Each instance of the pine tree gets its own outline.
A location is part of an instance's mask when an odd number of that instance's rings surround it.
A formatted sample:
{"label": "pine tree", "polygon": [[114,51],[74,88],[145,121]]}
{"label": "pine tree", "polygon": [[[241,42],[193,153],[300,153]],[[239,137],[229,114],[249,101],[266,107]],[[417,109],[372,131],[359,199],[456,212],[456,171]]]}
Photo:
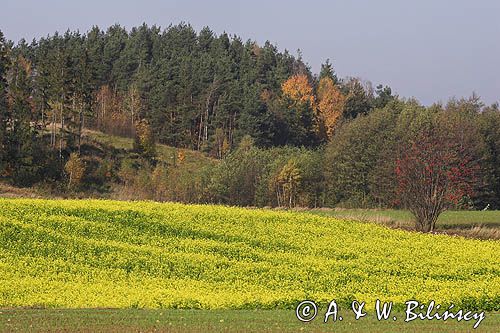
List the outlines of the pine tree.
{"label": "pine tree", "polygon": [[34,161],[36,135],[36,131],[34,127],[33,106],[31,103],[32,92],[31,73],[31,64],[20,55],[12,65],[12,80],[9,86],[9,92],[12,103],[11,108],[11,117],[7,131],[6,168],[8,174],[10,174],[15,184],[20,185],[30,185],[36,178],[39,167]]}
{"label": "pine tree", "polygon": [[7,145],[6,139],[8,122],[9,120],[9,113],[7,101],[7,84],[6,75],[8,68],[7,45],[3,34],[0,29],[0,176],[2,175],[5,165],[4,166],[5,156],[5,152]]}
{"label": "pine tree", "polygon": [[373,108],[372,101],[366,90],[358,79],[352,78],[343,85],[344,91],[347,98],[346,99],[344,110],[344,117],[348,119],[353,119],[360,115],[368,114]]}
{"label": "pine tree", "polygon": [[329,59],[327,59],[325,63],[321,65],[321,70],[319,75],[319,79],[320,81],[326,77],[331,79],[336,86],[339,82],[338,78]]}
{"label": "pine tree", "polygon": [[71,134],[75,139],[79,155],[81,152],[81,148],[82,134],[84,126],[85,117],[90,114],[92,101],[92,83],[91,85],[92,75],[90,65],[90,61],[87,48],[84,46],[80,51],[78,56],[75,61],[73,77],[73,82],[74,86],[72,100],[72,105],[70,121],[68,123],[68,127]]}

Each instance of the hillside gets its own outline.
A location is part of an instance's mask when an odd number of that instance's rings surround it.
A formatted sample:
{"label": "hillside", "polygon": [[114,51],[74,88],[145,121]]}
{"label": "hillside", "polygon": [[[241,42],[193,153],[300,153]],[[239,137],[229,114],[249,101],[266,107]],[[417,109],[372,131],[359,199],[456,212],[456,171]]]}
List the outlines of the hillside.
{"label": "hillside", "polygon": [[[188,149],[177,148],[162,144],[157,144],[156,147],[159,158],[164,161],[172,163],[174,156],[180,152],[185,155],[184,165],[191,166],[195,166],[214,161],[214,160],[201,152]],[[133,149],[133,139],[131,138],[107,134],[99,131],[84,129],[83,139],[90,142],[94,141],[101,144],[120,150],[125,150],[129,151]]]}
{"label": "hillside", "polygon": [[155,155],[154,162],[140,158],[134,148],[134,140],[129,137],[118,136],[87,129],[83,133],[83,143],[82,154],[85,166],[85,177],[74,193],[68,193],[68,198],[103,198],[119,200],[142,200],[196,202],[192,194],[194,188],[200,188],[200,173],[204,168],[216,165],[217,160],[200,151],[173,147],[159,143],[155,144]]}
{"label": "hillside", "polygon": [[40,196],[34,190],[30,189],[20,188],[1,182],[0,183],[0,198],[39,198]]}
{"label": "hillside", "polygon": [[389,229],[376,225],[290,212],[277,212],[215,206],[85,200],[64,201],[28,199],[0,199],[0,307],[23,306],[77,308],[96,307],[199,308],[212,309],[231,308],[293,308],[300,300],[309,299],[326,302],[333,298],[344,304],[354,299],[362,300],[373,306],[375,299],[391,300],[398,305],[409,299],[442,303],[498,311],[500,302],[499,241],[468,240],[458,237],[427,235]]}

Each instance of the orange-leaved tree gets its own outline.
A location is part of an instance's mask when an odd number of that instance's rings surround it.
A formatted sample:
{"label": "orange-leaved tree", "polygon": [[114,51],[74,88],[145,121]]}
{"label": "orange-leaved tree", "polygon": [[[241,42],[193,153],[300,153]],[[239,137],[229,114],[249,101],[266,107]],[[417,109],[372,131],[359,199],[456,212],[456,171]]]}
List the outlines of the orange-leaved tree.
{"label": "orange-leaved tree", "polygon": [[284,97],[288,98],[295,103],[300,104],[305,104],[309,103],[310,107],[315,105],[315,99],[312,86],[310,85],[309,80],[307,76],[302,74],[298,74],[291,77],[282,84],[282,92]]}
{"label": "orange-leaved tree", "polygon": [[286,120],[286,131],[282,135],[287,138],[283,143],[297,145],[311,145],[317,140],[318,126],[317,118],[315,110],[316,104],[313,88],[307,76],[302,74],[296,74],[291,77],[282,84],[282,97],[280,102],[285,112],[284,116]]}
{"label": "orange-leaved tree", "polygon": [[320,126],[320,130],[323,137],[328,140],[332,138],[335,126],[342,115],[344,108],[346,98],[335,84],[333,80],[330,77],[326,76],[320,80],[317,91],[317,98],[318,102],[317,109]]}

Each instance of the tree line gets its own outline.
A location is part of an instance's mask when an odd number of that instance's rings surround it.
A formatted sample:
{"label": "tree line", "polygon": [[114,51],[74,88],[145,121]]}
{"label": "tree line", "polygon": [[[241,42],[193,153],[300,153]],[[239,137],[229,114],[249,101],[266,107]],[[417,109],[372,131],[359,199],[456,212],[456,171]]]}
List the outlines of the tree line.
{"label": "tree line", "polygon": [[[409,151],[424,156],[432,155],[420,142],[433,137],[434,146],[449,146],[449,151],[431,152],[442,157],[458,150],[477,163],[477,171],[461,184],[469,184],[467,191],[462,191],[454,204],[479,208],[486,205],[500,208],[499,131],[500,125],[498,104],[485,107],[476,96],[425,107],[414,100],[406,100],[394,95],[388,86],[373,86],[356,78],[338,78],[330,62],[326,61],[316,76],[302,60],[300,54],[296,57],[267,42],[262,46],[225,33],[216,36],[208,27],[196,32],[190,25],[180,24],[163,29],[143,24],[128,31],[119,25],[110,26],[105,32],[96,26],[84,34],[77,32],[57,33],[28,43],[22,40],[15,45],[0,34],[0,176],[17,185],[29,186],[42,181],[68,184],[68,189],[86,176],[86,183],[123,183],[139,185],[136,176],[147,171],[155,177],[143,177],[144,181],[168,179],[170,190],[162,186],[143,185],[154,196],[169,200],[263,206],[408,206],[410,202],[394,200],[405,193],[404,180],[411,172]],[[155,147],[156,143],[199,151],[219,161],[191,170],[183,179],[178,162],[173,165],[159,161]],[[136,139],[133,154],[116,158],[110,148],[94,147],[82,139],[85,128]],[[460,169],[460,160],[440,167],[467,173],[476,166]],[[449,171],[438,179],[455,179],[450,184],[459,183]]]}
{"label": "tree line", "polygon": [[[343,116],[353,118],[385,103],[393,97],[389,87],[368,90],[356,79],[338,80],[328,60],[323,66],[319,76],[314,76],[302,60],[279,50],[267,41],[263,47],[252,41],[243,42],[239,37],[224,33],[218,36],[206,27],[198,33],[189,25],[181,24],[163,30],[155,26],[149,27],[145,24],[129,31],[117,24],[104,31],[96,27],[84,34],[68,31],[62,35],[58,33],[28,43],[22,39],[16,46],[2,37],[2,92],[4,103],[2,108],[5,172],[13,177],[17,183],[26,185],[34,182],[42,164],[40,160],[34,161],[44,155],[50,155],[50,170],[62,170],[61,166],[73,150],[81,151],[83,129],[88,128],[122,136],[135,137],[138,126],[148,127],[158,143],[198,150],[219,158],[235,147],[245,135],[250,135],[258,147],[291,146],[316,147],[328,141],[338,120]],[[8,165],[19,160],[25,160],[24,165]],[[31,150],[45,153],[32,155]]]}

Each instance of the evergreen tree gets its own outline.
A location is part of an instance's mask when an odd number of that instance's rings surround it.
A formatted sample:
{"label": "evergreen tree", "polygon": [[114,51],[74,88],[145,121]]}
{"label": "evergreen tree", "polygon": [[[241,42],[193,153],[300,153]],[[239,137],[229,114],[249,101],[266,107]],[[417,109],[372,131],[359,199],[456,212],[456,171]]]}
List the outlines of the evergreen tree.
{"label": "evergreen tree", "polygon": [[94,26],[87,34],[85,40],[86,47],[89,60],[89,64],[92,77],[92,87],[95,92],[99,87],[107,83],[107,67],[104,61],[104,54],[105,36],[98,26]]}
{"label": "evergreen tree", "polygon": [[125,47],[128,37],[128,33],[124,28],[117,24],[110,27],[107,31],[104,37],[104,43],[102,61],[102,69],[105,79],[105,83],[114,86],[119,80],[121,76],[120,71],[122,67],[118,65],[118,61],[121,57],[122,52]]}
{"label": "evergreen tree", "polygon": [[321,65],[321,68],[319,76],[319,81],[324,78],[326,77],[331,79],[336,86],[339,82],[338,78],[329,59],[327,59],[325,63]]}
{"label": "evergreen tree", "polygon": [[373,104],[375,108],[381,108],[385,107],[388,103],[394,100],[396,96],[392,95],[392,91],[390,87],[388,86],[382,86],[381,84],[376,87],[376,97],[374,100]]}
{"label": "evergreen tree", "polygon": [[6,148],[8,147],[7,136],[7,131],[9,120],[9,113],[7,101],[7,83],[6,76],[8,68],[7,44],[3,34],[0,29],[0,178],[2,174],[5,167],[6,156],[5,155]]}
{"label": "evergreen tree", "polygon": [[31,102],[31,94],[32,90],[31,83],[31,63],[21,56],[19,56],[12,66],[11,74],[12,80],[9,86],[10,99],[12,100],[10,118],[6,136],[6,141],[7,145],[5,150],[6,156],[5,158],[7,174],[11,175],[13,182],[18,185],[29,185],[36,180],[38,171],[41,167],[34,161],[36,136],[36,131],[33,125],[33,110]]}
{"label": "evergreen tree", "polygon": [[352,78],[343,85],[343,91],[347,98],[345,103],[344,112],[344,117],[348,119],[353,119],[360,115],[368,114],[373,108],[372,102],[370,97],[365,89],[359,79]]}

